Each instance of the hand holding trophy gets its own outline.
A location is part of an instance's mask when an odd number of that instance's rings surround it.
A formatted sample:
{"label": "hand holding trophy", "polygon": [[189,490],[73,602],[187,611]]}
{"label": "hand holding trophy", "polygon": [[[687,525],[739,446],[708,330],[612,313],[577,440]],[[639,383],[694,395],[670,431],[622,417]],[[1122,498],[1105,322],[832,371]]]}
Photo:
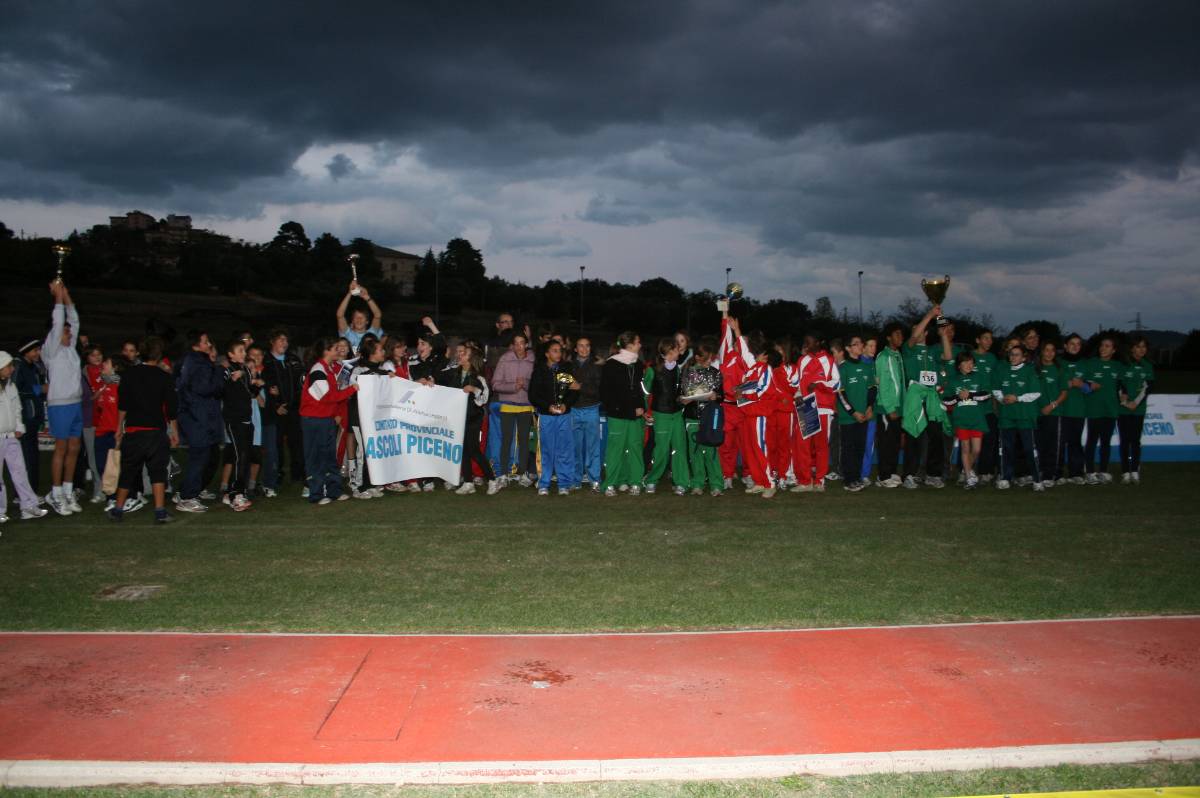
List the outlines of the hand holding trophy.
{"label": "hand holding trophy", "polygon": [[52,249],[57,258],[57,270],[55,283],[59,284],[63,284],[63,271],[65,260],[71,253],[71,247],[64,244],[55,244]]}
{"label": "hand holding trophy", "polygon": [[718,310],[722,313],[727,313],[729,309],[729,302],[742,298],[744,294],[744,290],[741,284],[736,282],[731,282],[727,284],[724,294],[718,296],[716,304]]}
{"label": "hand holding trophy", "polygon": [[939,308],[939,314],[936,319],[936,323],[939,327],[944,325],[946,321],[945,317],[940,314],[940,308],[947,294],[951,278],[947,275],[940,278],[923,278],[921,281],[922,290],[933,305]]}

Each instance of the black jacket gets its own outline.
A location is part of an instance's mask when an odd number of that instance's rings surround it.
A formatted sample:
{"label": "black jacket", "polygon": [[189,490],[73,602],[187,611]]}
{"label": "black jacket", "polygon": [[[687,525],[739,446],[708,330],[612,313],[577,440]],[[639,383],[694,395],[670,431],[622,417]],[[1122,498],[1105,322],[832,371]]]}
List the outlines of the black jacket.
{"label": "black jacket", "polygon": [[651,408],[655,413],[676,413],[682,408],[679,401],[680,378],[682,370],[677,364],[674,369],[668,370],[661,366],[656,365],[653,369],[653,378],[650,392]]}
{"label": "black jacket", "polygon": [[[286,407],[289,415],[298,417],[302,385],[305,374],[305,369],[300,359],[289,350],[282,361],[277,360],[269,351],[264,357],[263,372],[266,393],[266,404],[261,414],[265,424],[274,424],[279,417],[276,411],[281,406]],[[271,392],[271,388],[275,388],[279,391],[277,396]]]}
{"label": "black jacket", "polygon": [[[240,423],[250,423],[252,419],[251,403],[260,391],[260,387],[252,385],[247,364],[240,365],[231,363],[224,370],[224,387],[222,397],[222,416],[224,421],[231,424]],[[234,372],[241,372],[240,377],[235,380],[230,377]]]}
{"label": "black jacket", "polygon": [[569,374],[574,382],[574,373],[573,364],[565,361],[560,363],[557,370],[553,370],[543,361],[536,364],[531,375],[528,393],[530,403],[540,415],[553,415],[550,410],[551,405],[558,404],[564,405],[569,409],[577,400],[579,392],[567,389],[564,384],[559,385],[557,374]]}
{"label": "black jacket", "polygon": [[590,357],[582,361],[577,359],[572,361],[575,377],[582,385],[575,407],[588,407],[596,405],[600,402],[600,384],[602,364]]}
{"label": "black jacket", "polygon": [[639,361],[626,365],[615,359],[609,358],[601,368],[600,395],[606,417],[631,420],[638,417],[636,412],[638,408],[644,409],[645,395],[642,384],[643,365]]}
{"label": "black jacket", "polygon": [[[410,380],[417,381],[424,379],[431,379],[437,381],[439,372],[443,371],[448,363],[444,353],[445,349],[444,341],[439,342],[435,341],[432,351],[428,359],[422,360],[416,355],[410,357],[409,366]],[[436,337],[440,339],[441,335]]]}
{"label": "black jacket", "polygon": [[479,393],[468,394],[467,400],[466,423],[472,425],[481,422],[488,402],[490,398],[490,389],[487,382],[482,375],[471,373],[464,374],[460,365],[440,372],[437,384],[442,386],[460,389],[469,385],[474,386],[480,389]]}

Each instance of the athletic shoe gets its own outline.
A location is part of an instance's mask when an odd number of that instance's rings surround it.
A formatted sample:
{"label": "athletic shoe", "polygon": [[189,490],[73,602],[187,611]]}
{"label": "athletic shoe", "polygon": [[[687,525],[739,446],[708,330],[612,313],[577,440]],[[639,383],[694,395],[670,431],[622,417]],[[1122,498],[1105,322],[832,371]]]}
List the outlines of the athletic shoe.
{"label": "athletic shoe", "polygon": [[1089,473],[1086,478],[1086,483],[1093,486],[1101,484],[1101,481],[1098,476],[1094,473]]}
{"label": "athletic shoe", "polygon": [[724,478],[724,490],[728,490],[732,489],[732,478]]}
{"label": "athletic shoe", "polygon": [[841,480],[841,476],[838,472],[832,471],[826,474],[825,479],[831,481],[837,481]]}
{"label": "athletic shoe", "polygon": [[0,524],[8,523],[9,517],[0,511]]}
{"label": "athletic shoe", "polygon": [[1140,471],[1133,471],[1132,474],[1132,480],[1133,484],[1140,484]]}
{"label": "athletic shoe", "polygon": [[885,480],[882,480],[879,484],[880,487],[892,489],[900,487],[903,485],[903,481],[898,474],[894,474]]}
{"label": "athletic shoe", "polygon": [[627,484],[621,484],[618,488],[619,491],[623,493],[628,491],[629,487]]}
{"label": "athletic shoe", "polygon": [[996,477],[992,474],[985,474],[980,477],[981,484],[989,484],[993,482]]}
{"label": "athletic shoe", "polygon": [[538,496],[549,496],[549,488],[540,488],[536,491]]}
{"label": "athletic shoe", "polygon": [[703,495],[704,491],[702,487],[696,487],[691,490],[691,494],[699,496],[699,495]]}
{"label": "athletic shoe", "polygon": [[21,520],[31,520],[44,517],[48,514],[49,511],[43,508],[37,507],[31,508],[23,508],[21,511]]}
{"label": "athletic shoe", "polygon": [[73,493],[67,497],[66,504],[68,510],[73,513],[82,513],[83,510],[78,501],[77,496]]}
{"label": "athletic shoe", "polygon": [[424,492],[431,492],[435,490],[435,483],[431,481],[427,481],[421,485],[421,490]]}
{"label": "athletic shoe", "polygon": [[847,482],[844,486],[844,490],[851,492],[859,492],[863,490],[864,486],[861,481],[853,481],[851,482]]}
{"label": "athletic shoe", "polygon": [[346,493],[342,493],[334,500],[339,502],[346,501],[350,500],[350,495]]}
{"label": "athletic shoe", "polygon": [[743,485],[747,488],[752,487],[754,484],[753,478],[747,475],[742,477]]}
{"label": "athletic shoe", "polygon": [[972,476],[966,479],[964,486],[964,490],[972,490],[976,488],[979,483],[979,478]]}
{"label": "athletic shoe", "polygon": [[710,494],[710,495],[714,497],[718,497],[722,495],[722,491],[718,489],[713,489]]}
{"label": "athletic shoe", "polygon": [[374,498],[374,494],[370,490],[364,491],[354,490],[352,493],[353,498],[361,500],[368,500]]}
{"label": "athletic shoe", "polygon": [[1011,486],[1009,480],[1000,479],[996,481],[996,488],[999,490],[1008,490]]}
{"label": "athletic shoe", "polygon": [[61,516],[66,516],[71,514],[71,511],[66,506],[65,502],[60,501],[52,494],[47,494],[45,500],[50,509]]}
{"label": "athletic shoe", "polygon": [[229,506],[236,512],[241,512],[251,508],[250,507],[254,504],[243,495],[240,494],[235,496]]}
{"label": "athletic shoe", "polygon": [[414,482],[407,485],[407,490],[411,493],[422,493],[422,488],[420,483]]}
{"label": "athletic shoe", "polygon": [[[500,480],[494,479],[488,482],[487,485],[486,495],[494,495],[498,493],[501,488]],[[599,486],[594,486],[594,490]]]}
{"label": "athletic shoe", "polygon": [[1024,476],[1020,477],[1015,480],[1015,487],[1026,487],[1032,484],[1033,481],[1031,477]]}
{"label": "athletic shoe", "polygon": [[935,477],[926,477],[925,482],[924,480],[926,486],[937,489],[941,489],[945,487],[945,484],[942,478],[934,476]]}
{"label": "athletic shoe", "polygon": [[315,503],[319,506],[329,505],[333,500],[326,496],[321,498]]}
{"label": "athletic shoe", "polygon": [[370,489],[370,491],[375,499],[384,498],[384,488],[376,486]]}
{"label": "athletic shoe", "polygon": [[140,496],[127,498],[123,508],[123,513],[131,513],[144,508],[147,504],[146,500],[143,497]]}
{"label": "athletic shoe", "polygon": [[177,501],[175,506],[178,511],[193,513],[201,513],[206,511],[208,507],[195,499]]}
{"label": "athletic shoe", "polygon": [[656,483],[650,483],[652,484],[645,485],[644,488],[646,494],[651,495],[656,493]]}
{"label": "athletic shoe", "polygon": [[174,517],[167,512],[155,512],[154,523],[157,525],[166,525],[174,522]]}
{"label": "athletic shoe", "polygon": [[825,492],[826,488],[825,481],[815,482],[812,488],[813,492]]}
{"label": "athletic shoe", "polygon": [[301,498],[306,498],[304,499],[310,498],[310,491],[307,486],[302,489]]}
{"label": "athletic shoe", "polygon": [[754,495],[761,494],[767,489],[761,485],[753,484],[746,489],[745,493]]}
{"label": "athletic shoe", "polygon": [[799,493],[803,493],[812,492],[812,484],[798,484],[788,489],[792,492]]}
{"label": "athletic shoe", "polygon": [[1131,475],[1128,471],[1122,474],[1121,479],[1122,484],[1131,484],[1132,480]]}
{"label": "athletic shoe", "polygon": [[775,497],[777,490],[777,488],[773,486],[768,488],[767,488],[761,492],[760,496],[765,499],[769,499]]}
{"label": "athletic shoe", "polygon": [[1083,485],[1087,484],[1086,480],[1082,477],[1072,477],[1067,480],[1068,484],[1077,485]]}
{"label": "athletic shoe", "polygon": [[522,474],[517,481],[520,487],[527,488],[533,486],[534,483],[527,474]]}
{"label": "athletic shoe", "polygon": [[454,491],[458,495],[469,495],[474,494],[476,490],[474,482],[465,482]]}
{"label": "athletic shoe", "polygon": [[571,488],[560,487],[558,490],[558,496],[569,496],[572,490]]}
{"label": "athletic shoe", "polygon": [[106,501],[106,496],[102,493],[95,493],[89,501],[92,504],[100,504]]}
{"label": "athletic shoe", "polygon": [[264,487],[262,491],[262,495],[266,498],[276,498],[278,494],[276,490],[272,489],[273,488]]}
{"label": "athletic shoe", "polygon": [[676,486],[674,490],[675,495],[682,496],[687,495],[688,491],[686,487]]}
{"label": "athletic shoe", "polygon": [[628,491],[628,495],[633,496],[638,496],[642,493],[638,486],[630,486]]}
{"label": "athletic shoe", "polygon": [[385,489],[390,492],[401,493],[407,492],[407,487],[402,483],[396,481],[385,486]]}
{"label": "athletic shoe", "polygon": [[617,492],[614,487],[610,486],[604,490],[604,497],[617,497]]}
{"label": "athletic shoe", "polygon": [[915,478],[911,475],[910,475],[903,478],[902,484],[905,489],[914,490],[918,489],[919,486]]}
{"label": "athletic shoe", "polygon": [[217,499],[217,495],[210,491],[206,490],[202,490],[199,494],[197,498],[201,501],[213,501]]}
{"label": "athletic shoe", "polygon": [[1070,483],[1066,478],[1061,477],[1056,480],[1054,484],[1057,486],[1064,486]]}
{"label": "athletic shoe", "polygon": [[451,483],[445,481],[444,486],[447,491],[453,491],[457,488]]}
{"label": "athletic shoe", "polygon": [[1057,483],[1053,480],[1043,480],[1041,484],[1042,484],[1043,488],[1049,489],[1055,487]]}
{"label": "athletic shoe", "polygon": [[1112,474],[1106,471],[1107,472],[1101,472],[1098,474],[1103,484],[1108,484],[1113,482],[1113,478]]}
{"label": "athletic shoe", "polygon": [[600,482],[596,482],[591,484],[591,492],[596,494],[600,493]]}
{"label": "athletic shoe", "polygon": [[1045,489],[1043,483],[1040,481],[1036,481],[1032,483],[1033,490],[1036,492],[1044,492]]}

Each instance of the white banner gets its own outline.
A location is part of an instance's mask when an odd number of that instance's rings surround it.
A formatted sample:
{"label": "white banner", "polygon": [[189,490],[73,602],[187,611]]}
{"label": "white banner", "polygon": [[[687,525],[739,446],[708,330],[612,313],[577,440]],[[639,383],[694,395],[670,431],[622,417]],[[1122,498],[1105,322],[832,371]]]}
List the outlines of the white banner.
{"label": "white banner", "polygon": [[460,483],[467,396],[463,391],[439,386],[430,387],[401,378],[362,374],[358,379],[359,388],[357,399],[369,473],[372,482],[377,485],[422,478],[441,478],[453,484]]}
{"label": "white banner", "polygon": [[[1200,394],[1152,394],[1148,401],[1143,431],[1142,443],[1144,447],[1167,446],[1173,447],[1186,446],[1200,446]],[[1112,441],[1113,445],[1117,444],[1119,434],[1114,434]]]}

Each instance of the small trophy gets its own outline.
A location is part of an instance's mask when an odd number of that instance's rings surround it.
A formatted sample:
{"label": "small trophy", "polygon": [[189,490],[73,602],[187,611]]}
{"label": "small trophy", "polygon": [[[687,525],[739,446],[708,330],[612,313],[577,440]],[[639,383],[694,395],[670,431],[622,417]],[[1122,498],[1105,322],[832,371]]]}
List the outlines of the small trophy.
{"label": "small trophy", "polygon": [[689,401],[695,400],[713,393],[720,394],[720,382],[719,371],[690,366],[685,368],[681,377],[680,390],[680,398]]}
{"label": "small trophy", "polygon": [[[950,277],[947,275],[941,278],[921,279],[921,286],[923,291],[932,304],[939,306],[943,303],[949,288],[950,281]],[[936,322],[938,326],[944,325],[947,321],[943,315],[937,315]]]}
{"label": "small trophy", "polygon": [[725,293],[717,296],[717,307],[719,311],[724,312],[728,311],[729,302],[742,298],[744,294],[743,286],[737,282],[729,282],[725,289]]}
{"label": "small trophy", "polygon": [[570,387],[575,381],[574,375],[565,369],[561,369],[555,373],[554,404],[565,407],[568,394]]}
{"label": "small trophy", "polygon": [[65,259],[70,255],[71,251],[70,246],[63,244],[55,244],[52,249],[57,258],[57,270],[55,282],[61,284],[63,281],[63,271]]}
{"label": "small trophy", "polygon": [[350,266],[352,273],[352,279],[355,284],[351,291],[351,295],[358,296],[361,294],[361,289],[358,285],[357,268],[357,263],[360,257],[358,254],[352,253],[347,256],[347,260]]}

